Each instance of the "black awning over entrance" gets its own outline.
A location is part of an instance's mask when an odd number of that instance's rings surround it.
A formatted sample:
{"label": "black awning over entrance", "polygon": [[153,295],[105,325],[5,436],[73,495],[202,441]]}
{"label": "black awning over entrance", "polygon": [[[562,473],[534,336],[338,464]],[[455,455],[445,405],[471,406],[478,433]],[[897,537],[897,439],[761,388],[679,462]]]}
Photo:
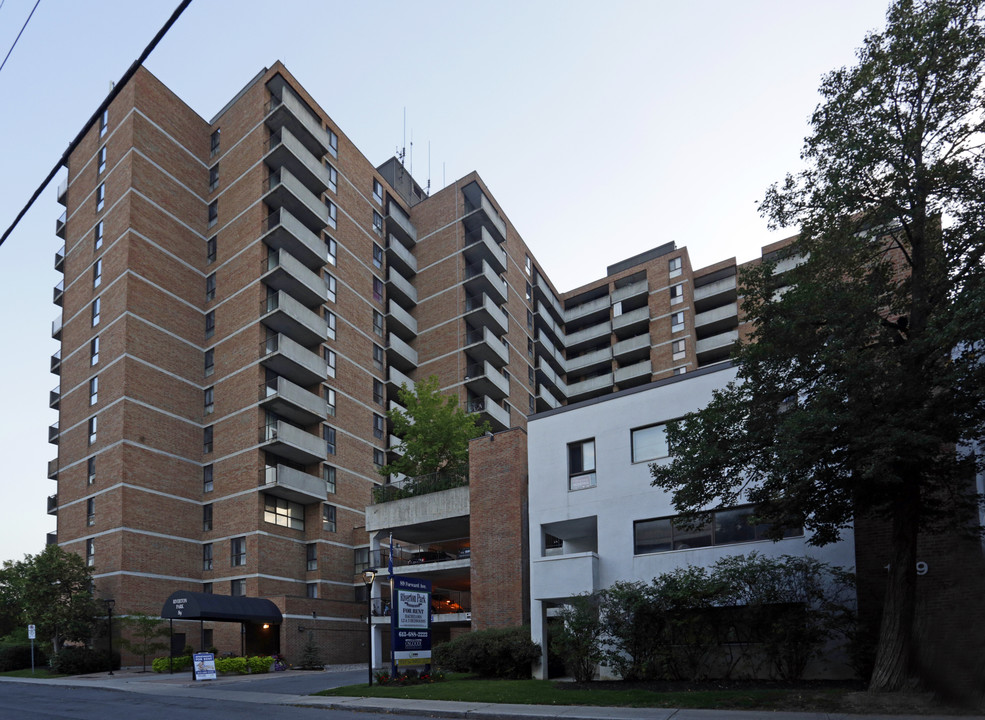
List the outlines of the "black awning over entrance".
{"label": "black awning over entrance", "polygon": [[223,621],[228,622],[281,624],[283,619],[281,612],[273,602],[262,598],[236,597],[189,591],[180,591],[172,594],[164,603],[160,616],[166,619]]}

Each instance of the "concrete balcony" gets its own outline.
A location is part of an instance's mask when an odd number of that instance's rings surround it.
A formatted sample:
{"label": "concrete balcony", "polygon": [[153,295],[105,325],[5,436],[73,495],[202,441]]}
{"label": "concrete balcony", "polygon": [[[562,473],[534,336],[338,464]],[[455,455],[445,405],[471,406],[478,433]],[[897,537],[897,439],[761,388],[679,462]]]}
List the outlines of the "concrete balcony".
{"label": "concrete balcony", "polygon": [[263,492],[294,502],[302,504],[308,504],[327,501],[327,487],[324,479],[281,464],[274,466],[266,466],[264,477]]}
{"label": "concrete balcony", "polygon": [[391,268],[387,268],[386,286],[387,297],[395,300],[404,307],[409,309],[417,305],[418,299],[417,291],[409,281],[398,272],[395,271]]}
{"label": "concrete balcony", "polygon": [[543,386],[547,386],[562,398],[567,399],[569,392],[567,386],[561,377],[545,362],[544,358],[539,358],[536,370],[536,376],[539,383]]}
{"label": "concrete balcony", "polygon": [[47,478],[53,480],[57,480],[59,471],[59,461],[57,457],[53,459],[48,461],[47,468]]}
{"label": "concrete balcony", "polygon": [[534,308],[535,327],[539,330],[543,330],[547,332],[558,347],[567,347],[567,337],[565,332],[555,320],[548,309],[547,305],[536,300]]}
{"label": "concrete balcony", "polygon": [[536,346],[539,356],[548,360],[557,372],[561,373],[566,372],[567,362],[564,356],[551,340],[549,336],[541,330],[537,330],[535,337]]}
{"label": "concrete balcony", "polygon": [[565,345],[566,349],[569,353],[580,346],[588,344],[597,344],[599,340],[612,334],[612,323],[609,319],[597,324],[586,327],[576,332],[567,334],[565,340]]}
{"label": "concrete balcony", "polygon": [[311,464],[323,461],[327,458],[325,441],[320,437],[281,419],[259,428],[261,449],[299,464]]}
{"label": "concrete balcony", "polygon": [[737,300],[737,291],[736,276],[732,275],[708,284],[694,287],[693,294],[695,310],[701,312],[716,306]]}
{"label": "concrete balcony", "polygon": [[696,354],[699,365],[705,365],[726,360],[729,358],[733,346],[738,340],[738,330],[731,330],[713,336],[698,340],[696,344]]}
{"label": "concrete balcony", "polygon": [[59,422],[56,422],[49,426],[48,433],[48,442],[51,444],[58,445],[60,435]]}
{"label": "concrete balcony", "polygon": [[66,247],[64,243],[56,252],[54,258],[54,269],[59,272],[64,272],[64,264],[66,252]]}
{"label": "concrete balcony", "polygon": [[394,269],[404,276],[409,278],[417,273],[417,264],[416,259],[410,250],[406,247],[391,233],[388,237],[386,252],[387,265],[388,269]]}
{"label": "concrete balcony", "polygon": [[63,321],[62,314],[61,313],[52,321],[51,328],[51,337],[56,340],[61,340],[63,325]]}
{"label": "concrete balcony", "polygon": [[261,364],[300,386],[310,386],[323,382],[327,379],[327,364],[320,355],[305,348],[285,335],[279,334],[260,343]]}
{"label": "concrete balcony", "polygon": [[566,367],[568,373],[579,371],[583,372],[591,368],[598,368],[604,366],[611,367],[612,355],[612,347],[606,347],[589,352],[582,355],[567,358]]}
{"label": "concrete balcony", "polygon": [[484,194],[477,183],[472,182],[462,190],[465,200],[465,210],[466,216],[463,221],[470,232],[477,230],[481,226],[486,227],[496,241],[500,243],[506,241],[506,224],[496,211],[492,204]]}
{"label": "concrete balcony", "polygon": [[318,395],[303,388],[284,377],[278,377],[259,385],[259,400],[261,407],[299,425],[310,425],[324,420],[327,415],[327,408],[326,401]]}
{"label": "concrete balcony", "polygon": [[635,385],[642,384],[650,381],[652,376],[652,366],[651,361],[648,357],[646,360],[618,368],[614,371],[614,382],[621,388],[629,387]]}
{"label": "concrete balcony", "polygon": [[399,389],[405,386],[409,390],[413,391],[415,388],[415,383],[406,375],[395,367],[387,367],[387,388],[388,394],[394,398],[397,398]]}
{"label": "concrete balcony", "polygon": [[418,362],[418,354],[410,345],[393,332],[389,332],[387,336],[386,352],[388,364],[406,372],[416,369]]}
{"label": "concrete balcony", "polygon": [[50,362],[50,372],[56,375],[60,375],[61,357],[61,351],[60,349],[51,355]]}
{"label": "concrete balcony", "polygon": [[719,333],[738,327],[738,309],[735,302],[699,313],[695,317],[695,331],[702,337]]}
{"label": "concrete balcony", "polygon": [[326,245],[317,233],[310,230],[287,210],[282,208],[273,212],[266,218],[262,239],[269,248],[286,251],[310,270],[317,272],[328,262],[328,253]]}
{"label": "concrete balcony", "polygon": [[485,261],[498,273],[506,273],[507,263],[507,255],[505,251],[495,240],[488,230],[482,226],[465,237],[465,247],[463,251],[467,264],[472,265]]}
{"label": "concrete balcony", "polygon": [[264,263],[265,272],[261,275],[261,279],[267,287],[287,293],[304,306],[310,308],[318,307],[326,302],[328,297],[328,290],[324,280],[315,272],[311,270],[285,249],[271,251]]}
{"label": "concrete balcony", "polygon": [[536,408],[537,412],[542,412],[560,407],[562,403],[550,391],[546,386],[540,385],[537,390],[536,401]]}
{"label": "concrete balcony", "polygon": [[56,410],[59,409],[60,403],[60,384],[55,386],[49,393],[49,407]]}
{"label": "concrete balcony", "polygon": [[549,601],[560,601],[580,594],[596,592],[599,588],[599,558],[595,552],[584,552],[538,558],[533,559],[530,572],[531,596],[534,600]]}
{"label": "concrete balcony", "polygon": [[608,319],[611,302],[609,296],[605,296],[567,308],[564,312],[564,321],[566,324],[584,318],[589,317],[595,320]]}
{"label": "concrete balcony", "polygon": [[651,344],[650,339],[650,334],[648,332],[619,341],[613,346],[613,355],[616,360],[623,362],[649,357]]}
{"label": "concrete balcony", "polygon": [[416,320],[405,310],[391,299],[387,301],[386,327],[406,342],[410,342],[418,335],[418,325]]}
{"label": "concrete balcony", "polygon": [[54,286],[53,291],[53,303],[58,306],[63,307],[64,283],[64,279],[62,279]]}
{"label": "concrete balcony", "polygon": [[789,271],[798,266],[807,262],[808,258],[800,255],[792,255],[778,260],[774,268],[773,273],[775,275],[781,274]]}
{"label": "concrete balcony", "polygon": [[486,327],[470,329],[466,334],[464,350],[472,357],[478,360],[488,361],[497,367],[503,367],[509,363],[509,349],[504,339],[498,337]]}
{"label": "concrete balcony", "polygon": [[465,383],[469,390],[477,395],[486,396],[499,400],[506,398],[509,394],[509,380],[496,368],[487,361],[479,363],[473,363],[466,368]]}
{"label": "concrete balcony", "polygon": [[56,516],[58,512],[58,497],[57,493],[47,496],[47,514],[54,516]]}
{"label": "concrete balcony", "polygon": [[327,337],[327,324],[324,318],[320,316],[283,291],[279,291],[260,302],[260,321],[266,326],[306,346],[320,344]]}
{"label": "concrete balcony", "polygon": [[613,318],[612,323],[613,332],[621,339],[639,334],[649,328],[650,316],[648,307],[645,306],[640,308],[626,312]]}
{"label": "concrete balcony", "polygon": [[48,532],[46,535],[46,545],[57,545],[57,532]]}
{"label": "concrete balcony", "polygon": [[67,211],[63,211],[61,215],[57,218],[56,223],[56,227],[55,232],[56,236],[64,240],[65,238],[65,231],[67,223]]}
{"label": "concrete balcony", "polygon": [[581,396],[602,394],[611,390],[613,383],[613,374],[610,372],[599,376],[589,378],[581,381],[568,384],[567,389],[568,399],[580,398]]}
{"label": "concrete balcony", "polygon": [[398,238],[406,247],[411,248],[417,243],[417,232],[407,215],[399,205],[390,199],[387,204],[387,213],[385,217],[387,232]]}
{"label": "concrete balcony", "polygon": [[272,132],[287,128],[299,139],[310,152],[319,157],[327,153],[337,157],[337,150],[333,144],[331,134],[323,127],[320,119],[286,86],[281,89],[279,98],[273,98],[268,106],[268,114],[265,121]]}
{"label": "concrete balcony", "polygon": [[67,177],[64,180],[60,182],[57,188],[56,199],[59,204],[66,206],[67,204],[67,192],[69,183]]}
{"label": "concrete balcony", "polygon": [[509,412],[495,402],[491,397],[484,396],[468,401],[467,408],[467,412],[478,414],[490,423],[493,432],[509,429],[511,426]]}
{"label": "concrete balcony", "polygon": [[465,266],[465,288],[474,295],[481,293],[487,294],[495,300],[498,305],[507,302],[508,292],[506,281],[495,272],[490,264],[483,260],[478,263]]}
{"label": "concrete balcony", "polygon": [[613,304],[624,301],[631,298],[644,297],[648,294],[648,284],[645,279],[640,281],[634,282],[617,288],[612,291],[611,300]]}
{"label": "concrete balcony", "polygon": [[480,294],[466,298],[466,317],[472,327],[487,327],[496,335],[506,334],[508,330],[508,316],[488,295]]}
{"label": "concrete balcony", "polygon": [[320,157],[315,157],[286,127],[270,135],[267,146],[268,152],[264,159],[271,170],[286,169],[315,195],[321,195],[330,187],[334,186],[329,169],[322,164]]}
{"label": "concrete balcony", "polygon": [[272,210],[285,209],[296,218],[310,231],[317,234],[334,222],[330,216],[327,206],[284,167],[270,174],[263,187],[263,200]]}
{"label": "concrete balcony", "polygon": [[533,285],[535,296],[546,305],[546,307],[554,312],[554,319],[558,322],[563,322],[564,316],[564,310],[554,294],[543,277],[538,275]]}

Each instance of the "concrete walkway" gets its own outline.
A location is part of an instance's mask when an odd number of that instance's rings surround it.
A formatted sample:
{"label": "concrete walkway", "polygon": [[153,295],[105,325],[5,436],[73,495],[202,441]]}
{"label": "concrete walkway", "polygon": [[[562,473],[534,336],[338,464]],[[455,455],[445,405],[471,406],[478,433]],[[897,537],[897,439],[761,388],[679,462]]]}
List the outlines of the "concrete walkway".
{"label": "concrete walkway", "polygon": [[121,670],[110,676],[106,673],[50,679],[18,678],[0,678],[0,682],[15,682],[98,688],[152,695],[201,697],[214,691],[235,692],[237,701],[254,703],[383,713],[455,718],[480,718],[484,720],[556,720],[560,718],[587,720],[757,720],[767,717],[771,720],[953,720],[957,717],[973,720],[985,720],[985,716],[848,714],[808,712],[739,711],[665,708],[626,708],[575,706],[556,706],[352,697],[329,697],[257,691],[258,683],[300,676],[316,681],[322,677],[328,687],[332,671],[359,669],[359,666],[329,667],[329,673],[290,671],[258,675],[223,677],[215,681],[195,683],[188,672],[172,675]]}

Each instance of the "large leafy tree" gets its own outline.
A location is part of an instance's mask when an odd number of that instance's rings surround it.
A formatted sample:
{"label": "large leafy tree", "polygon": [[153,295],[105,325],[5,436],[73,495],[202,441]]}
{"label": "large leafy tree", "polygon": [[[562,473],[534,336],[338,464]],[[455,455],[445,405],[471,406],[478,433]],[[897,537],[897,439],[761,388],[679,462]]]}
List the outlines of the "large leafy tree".
{"label": "large leafy tree", "polygon": [[382,475],[402,474],[412,478],[436,473],[456,477],[468,477],[468,448],[470,440],[484,433],[488,428],[488,424],[479,420],[478,416],[467,413],[460,407],[456,397],[441,394],[437,376],[431,376],[425,380],[418,382],[413,390],[402,385],[398,397],[407,410],[390,410],[387,415],[393,426],[393,433],[400,438],[402,454],[392,462],[380,468]]}
{"label": "large leafy tree", "polygon": [[871,690],[899,689],[910,680],[918,534],[958,526],[978,499],[971,494],[971,461],[960,451],[985,428],[985,348],[985,162],[983,158],[985,39],[980,3],[961,0],[899,0],[889,7],[886,30],[866,36],[855,66],[828,73],[802,154],[807,169],[770,188],[760,209],[774,227],[800,227],[800,234],[787,251],[802,264],[780,276],[770,261],[743,275],[743,309],[754,322],[750,339],[737,349],[738,380],[719,392],[707,408],[682,420],[667,432],[676,457],[672,464],[653,468],[654,484],[671,491],[678,510],[692,515],[711,507],[751,501],[779,537],[784,525],[801,524],[811,531],[810,542],[820,545],[834,541],[855,517],[880,518],[890,526],[890,564]]}
{"label": "large leafy tree", "polygon": [[26,555],[23,561],[5,561],[0,572],[0,599],[15,611],[23,625],[36,624],[38,638],[50,639],[56,654],[65,640],[84,642],[92,638],[96,616],[100,613],[91,594],[92,572],[81,557],[63,550],[56,545],[49,545],[38,555]]}

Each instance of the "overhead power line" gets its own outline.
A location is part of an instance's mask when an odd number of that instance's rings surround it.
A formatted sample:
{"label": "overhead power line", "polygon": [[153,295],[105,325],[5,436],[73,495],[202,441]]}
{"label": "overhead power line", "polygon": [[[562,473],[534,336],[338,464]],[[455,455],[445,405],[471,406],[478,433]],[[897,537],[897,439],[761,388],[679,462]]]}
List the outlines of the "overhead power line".
{"label": "overhead power line", "polygon": [[70,155],[80,143],[88,131],[98,120],[104,111],[121,91],[182,13],[190,4],[192,0],[182,0],[171,16],[150,42],[138,58],[134,61],[70,144],[61,157],[32,195],[29,200],[0,238],[0,246],[9,237],[20,221],[47,186],[61,167],[66,164]]}
{"label": "overhead power line", "polygon": [[[37,0],[29,15],[4,59],[0,65],[0,71],[1,71],[9,58],[13,50],[31,19],[36,9],[40,3],[40,0]],[[0,7],[2,7],[3,2],[0,2]]]}

